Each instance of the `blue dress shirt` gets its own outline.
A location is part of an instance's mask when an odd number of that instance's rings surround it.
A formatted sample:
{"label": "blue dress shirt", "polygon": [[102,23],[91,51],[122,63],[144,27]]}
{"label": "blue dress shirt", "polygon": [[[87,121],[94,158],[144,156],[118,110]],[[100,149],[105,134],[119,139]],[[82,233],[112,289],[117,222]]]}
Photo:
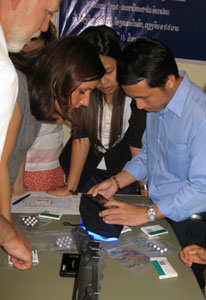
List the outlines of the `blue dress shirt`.
{"label": "blue dress shirt", "polygon": [[206,211],[206,96],[201,88],[192,83],[185,72],[180,72],[180,75],[184,77],[176,92],[166,107],[159,112],[155,112],[147,113],[147,126],[142,140],[143,146],[139,154],[126,164],[123,170],[127,171],[138,180],[144,181],[148,180],[148,188],[149,196],[163,214],[167,217],[175,221],[180,221],[186,219],[194,213]]}

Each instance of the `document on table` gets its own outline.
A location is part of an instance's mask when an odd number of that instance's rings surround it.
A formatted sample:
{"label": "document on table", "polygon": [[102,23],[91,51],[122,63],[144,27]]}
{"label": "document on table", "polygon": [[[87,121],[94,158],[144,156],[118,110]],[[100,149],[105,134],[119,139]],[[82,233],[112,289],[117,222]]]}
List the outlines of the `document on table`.
{"label": "document on table", "polygon": [[26,198],[22,201],[15,205],[12,205],[12,203],[22,197],[13,197],[11,201],[11,211],[13,213],[39,213],[45,211],[50,213],[61,214],[65,214],[80,215],[79,211],[80,195],[73,195],[65,197],[58,197],[42,192],[28,192],[25,194],[30,194],[30,196]]}

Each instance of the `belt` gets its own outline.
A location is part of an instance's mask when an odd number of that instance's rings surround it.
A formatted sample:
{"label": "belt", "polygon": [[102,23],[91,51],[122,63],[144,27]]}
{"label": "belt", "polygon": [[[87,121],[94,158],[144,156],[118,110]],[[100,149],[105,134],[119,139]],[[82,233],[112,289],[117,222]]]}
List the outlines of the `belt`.
{"label": "belt", "polygon": [[202,213],[192,214],[189,219],[193,220],[194,221],[206,222],[206,212],[204,212]]}

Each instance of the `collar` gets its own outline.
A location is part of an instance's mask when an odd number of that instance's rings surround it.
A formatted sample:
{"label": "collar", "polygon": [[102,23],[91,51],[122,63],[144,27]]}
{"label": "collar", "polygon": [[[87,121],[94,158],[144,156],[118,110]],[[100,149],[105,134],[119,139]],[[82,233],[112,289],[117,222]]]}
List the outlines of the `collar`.
{"label": "collar", "polygon": [[177,90],[169,102],[167,106],[164,110],[164,114],[165,113],[169,110],[176,114],[179,118],[180,117],[182,116],[184,107],[187,100],[187,95],[191,87],[191,82],[188,77],[186,72],[184,71],[180,71],[179,74],[183,79],[179,86]]}
{"label": "collar", "polygon": [[0,23],[0,43],[4,50],[7,55],[8,55],[8,52],[6,40],[4,34],[3,29]]}

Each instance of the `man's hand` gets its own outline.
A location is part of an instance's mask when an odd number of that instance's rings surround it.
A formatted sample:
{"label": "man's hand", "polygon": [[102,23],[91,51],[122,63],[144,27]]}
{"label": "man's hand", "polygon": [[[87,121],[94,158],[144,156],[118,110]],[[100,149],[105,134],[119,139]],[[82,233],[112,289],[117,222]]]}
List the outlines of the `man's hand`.
{"label": "man's hand", "polygon": [[14,267],[19,268],[17,269],[24,270],[29,269],[32,265],[32,248],[31,244],[27,238],[23,236],[20,232],[17,232],[9,221],[1,215],[0,216],[0,246],[11,256],[11,260],[13,263]]}
{"label": "man's hand", "polygon": [[202,246],[195,245],[191,245],[186,247],[180,252],[180,258],[184,263],[187,267],[191,267],[192,265],[192,263],[202,264],[206,264],[206,248],[200,247]]}
{"label": "man's hand", "polygon": [[94,186],[88,191],[88,194],[93,194],[91,195],[95,196],[99,193],[103,195],[105,198],[109,199],[116,193],[117,189],[117,187],[112,179],[111,178],[101,182],[101,183]]}
{"label": "man's hand", "polygon": [[137,207],[133,205],[122,202],[120,202],[115,200],[111,200],[107,202],[106,201],[105,207],[108,207],[113,206],[117,208],[112,208],[106,209],[100,212],[99,216],[103,217],[104,222],[108,224],[117,224],[131,226],[135,226],[149,222],[146,216],[147,207]]}
{"label": "man's hand", "polygon": [[32,264],[32,247],[28,239],[18,232],[16,232],[16,235],[3,245],[2,246],[5,251],[11,256],[11,260],[13,263],[14,267],[15,267],[21,270],[25,270],[31,268]]}

